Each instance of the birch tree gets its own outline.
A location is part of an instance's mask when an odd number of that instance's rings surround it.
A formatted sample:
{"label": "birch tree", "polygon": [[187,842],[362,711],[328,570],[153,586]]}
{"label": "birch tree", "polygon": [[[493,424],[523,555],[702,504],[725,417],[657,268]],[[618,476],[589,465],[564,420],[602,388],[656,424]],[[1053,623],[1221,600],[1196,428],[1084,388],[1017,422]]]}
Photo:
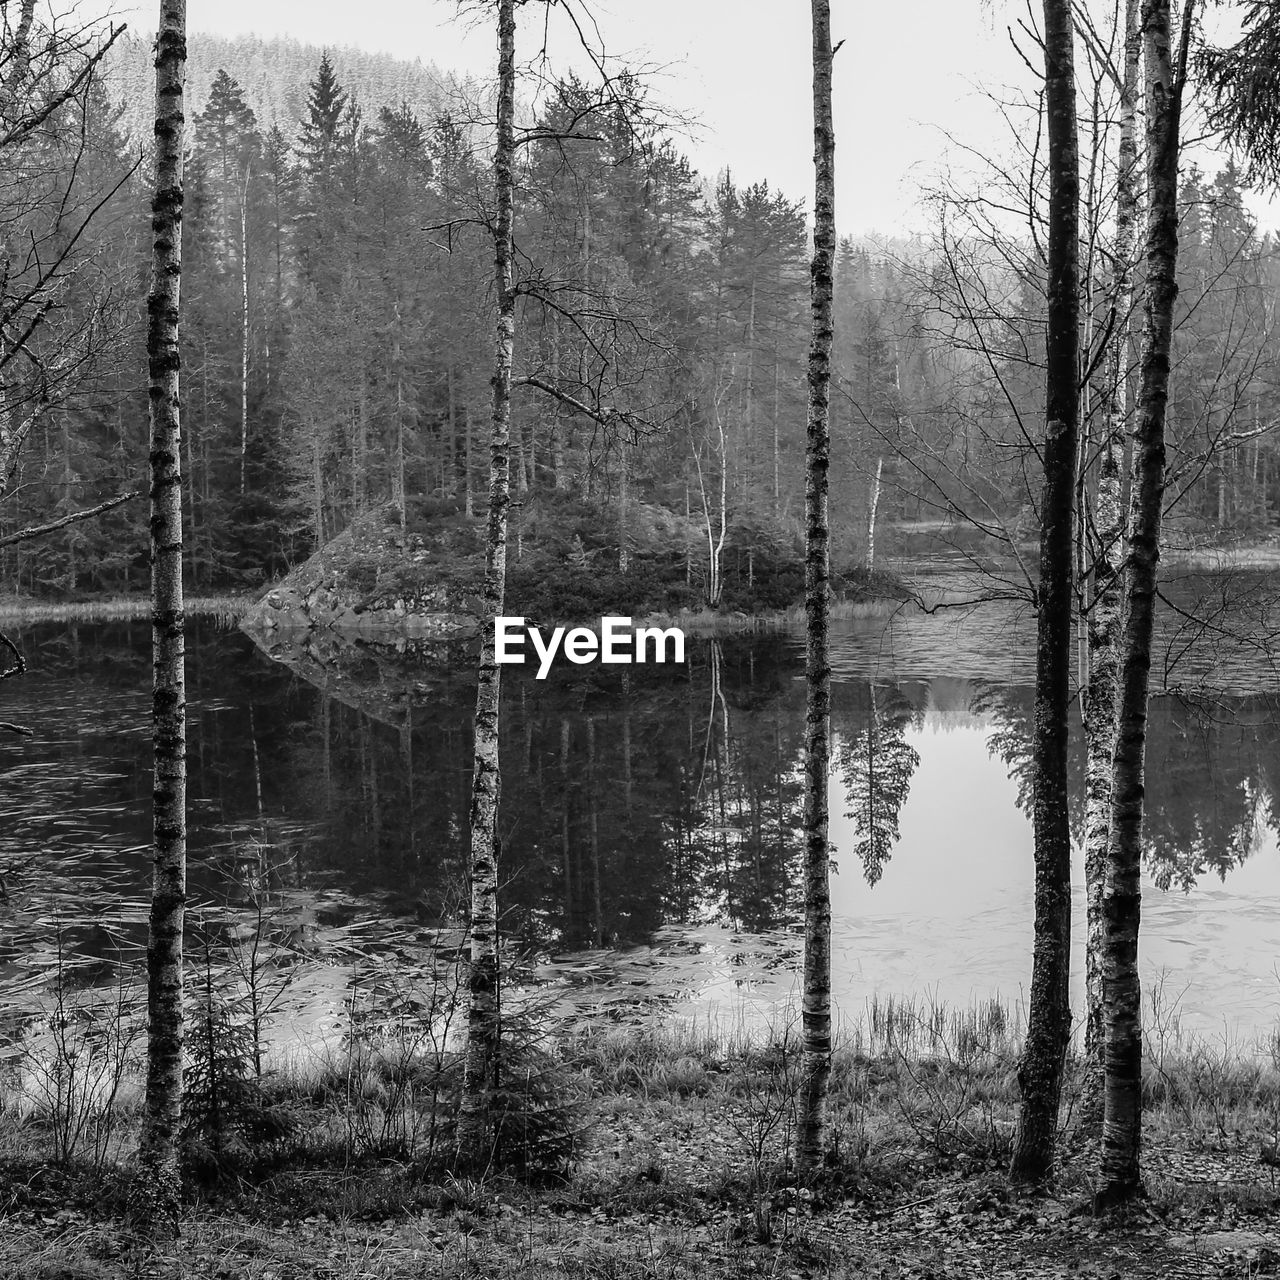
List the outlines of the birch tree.
{"label": "birch tree", "polygon": [[1137,965],[1147,712],[1161,522],[1165,483],[1165,433],[1178,245],[1178,164],[1181,100],[1185,83],[1194,0],[1185,0],[1176,54],[1171,51],[1171,0],[1143,0],[1141,17],[1147,153],[1146,273],[1134,466],[1134,483],[1125,586],[1126,615],[1121,643],[1118,725],[1112,772],[1109,862],[1103,896],[1105,1047],[1103,1143],[1097,1205],[1104,1208],[1140,1195],[1141,1099],[1141,991]]}
{"label": "birch tree", "polygon": [[154,782],[153,821],[154,874],[147,949],[148,1015],[146,1092],[139,1158],[161,1209],[176,1215],[179,1188],[175,1141],[181,1114],[183,1078],[183,936],[186,873],[184,620],[183,603],[179,396],[180,350],[179,342],[186,9],[185,0],[161,0],[156,59],[156,172],[152,211],[154,240],[147,337],[150,412]]}
{"label": "birch tree", "polygon": [[[497,916],[497,825],[499,789],[500,668],[496,661],[494,626],[482,631],[474,736],[474,759],[470,830],[470,917],[471,939],[467,1046],[457,1140],[461,1160],[478,1164],[484,1159],[488,1095],[498,1064],[500,1039]],[[496,140],[494,154],[494,276],[497,306],[492,384],[493,400],[490,440],[489,500],[482,616],[496,618],[503,613],[506,571],[512,366],[516,323],[512,233],[514,216],[515,0],[497,0],[498,87]]]}
{"label": "birch tree", "polygon": [[[579,130],[580,118],[559,134],[536,125],[517,136],[515,121],[516,0],[497,0],[498,90],[493,164],[494,199],[492,216],[483,219],[493,238],[496,309],[485,574],[481,591],[481,616],[487,620],[482,635],[476,706],[470,836],[470,958],[467,1048],[457,1138],[459,1161],[475,1165],[486,1162],[491,1153],[488,1102],[499,1073],[501,1040],[498,927],[498,855],[500,679],[493,620],[504,611],[512,441],[511,404],[513,386],[533,388],[591,419],[602,429],[635,431],[638,418],[632,411],[601,404],[601,396],[624,389],[602,375],[614,369],[611,352],[601,371],[572,392],[536,371],[513,377],[518,291],[528,298],[538,296],[537,281],[516,279],[514,245],[517,144],[550,137],[590,142],[595,139]],[[601,102],[626,110],[632,102],[603,70],[603,55],[588,46],[582,23],[586,15],[567,5],[565,12],[603,78]],[[578,302],[590,317],[591,292],[583,289]],[[566,300],[560,301],[564,313],[572,315]]]}
{"label": "birch tree", "polygon": [[1079,178],[1071,0],[1044,0],[1045,113],[1048,142],[1049,220],[1047,251],[1046,430],[1041,454],[1044,469],[1037,602],[1037,660],[1033,757],[1034,763],[1035,936],[1027,1037],[1018,1075],[1021,1107],[1010,1171],[1016,1181],[1040,1180],[1051,1171],[1071,1017],[1069,993],[1071,902],[1067,759],[1073,595],[1073,533],[1079,405],[1078,374],[1078,244]]}
{"label": "birch tree", "polygon": [[828,508],[829,422],[835,250],[834,181],[835,140],[832,113],[832,58],[829,0],[812,0],[812,48],[815,190],[813,255],[811,269],[811,338],[808,369],[809,398],[806,453],[806,549],[805,600],[806,623],[805,876],[805,942],[803,988],[803,1081],[796,1144],[796,1167],[801,1176],[815,1172],[823,1153],[825,1109],[831,1054],[830,976],[829,789],[831,677],[828,647],[830,553]]}
{"label": "birch tree", "polygon": [[1101,1113],[1103,1046],[1103,932],[1102,903],[1111,821],[1111,771],[1116,729],[1122,544],[1127,524],[1123,507],[1123,471],[1127,414],[1129,319],[1133,298],[1132,276],[1140,182],[1135,128],[1141,47],[1138,0],[1126,0],[1124,15],[1124,57],[1120,88],[1120,130],[1110,320],[1112,335],[1099,409],[1103,427],[1094,515],[1096,547],[1092,568],[1093,601],[1087,618],[1088,680],[1084,708],[1087,748],[1086,885],[1087,911],[1085,1069],[1084,1114],[1096,1121]]}

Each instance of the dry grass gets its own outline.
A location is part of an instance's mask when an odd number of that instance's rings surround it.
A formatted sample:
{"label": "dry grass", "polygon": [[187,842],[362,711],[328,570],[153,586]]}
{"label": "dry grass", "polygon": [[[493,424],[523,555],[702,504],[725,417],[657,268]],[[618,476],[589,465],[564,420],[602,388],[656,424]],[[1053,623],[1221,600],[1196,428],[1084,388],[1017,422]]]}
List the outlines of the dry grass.
{"label": "dry grass", "polygon": [[[131,596],[96,601],[52,603],[13,597],[0,597],[0,622],[35,624],[54,622],[71,622],[80,623],[141,620],[150,617],[151,604],[147,597]],[[228,625],[236,624],[253,602],[249,597],[239,596],[189,597],[184,604],[187,617],[212,616]]]}
{"label": "dry grass", "polygon": [[[860,1274],[856,1260],[833,1249],[831,1230],[841,1203],[875,1204],[881,1214],[931,1200],[941,1184],[949,1195],[973,1198],[965,1179],[1000,1180],[1017,1112],[1016,1068],[1022,1033],[1021,1011],[995,1000],[957,1007],[919,997],[871,1000],[862,1018],[842,1031],[832,1064],[830,1120],[837,1155],[827,1204],[800,1211],[788,1169],[801,1062],[795,1024],[785,1020],[763,1030],[709,1021],[577,1027],[558,1042],[564,1068],[592,1097],[569,1181],[538,1189],[507,1178],[466,1179],[414,1164],[408,1153],[381,1161],[342,1152],[337,1117],[350,1107],[349,1084],[330,1076],[297,1079],[291,1106],[316,1113],[312,1130],[327,1130],[308,1167],[304,1148],[270,1169],[209,1190],[213,1201],[191,1206],[177,1244],[149,1250],[108,1214],[113,1177],[42,1166],[40,1117],[0,1121],[0,1276],[21,1280],[187,1280],[463,1280],[570,1280],[731,1280],[792,1274],[838,1278]],[[1278,1195],[1257,1162],[1257,1144],[1280,1126],[1280,1042],[1262,1054],[1185,1037],[1159,998],[1148,1020],[1148,1183],[1158,1204],[1197,1221],[1266,1212]],[[1092,1159],[1084,1154],[1067,1180],[1069,1195],[1086,1192]],[[290,1081],[274,1088],[289,1097]]]}
{"label": "dry grass", "polygon": [[1280,542],[1271,541],[1261,543],[1224,547],[1176,548],[1161,551],[1162,560],[1171,565],[1207,571],[1246,570],[1269,570],[1280,569]]}

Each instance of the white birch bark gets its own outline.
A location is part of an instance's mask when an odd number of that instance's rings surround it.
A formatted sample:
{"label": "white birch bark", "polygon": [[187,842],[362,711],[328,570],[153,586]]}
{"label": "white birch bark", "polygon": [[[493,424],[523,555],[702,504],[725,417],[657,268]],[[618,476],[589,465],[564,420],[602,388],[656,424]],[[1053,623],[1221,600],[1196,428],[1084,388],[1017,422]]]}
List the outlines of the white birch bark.
{"label": "white birch bark", "polygon": [[[458,1133],[459,1159],[475,1168],[487,1163],[489,1153],[488,1097],[497,1077],[500,1038],[497,890],[497,823],[500,780],[499,757],[500,670],[495,655],[494,626],[489,624],[482,635],[476,710],[473,785],[470,825],[471,943],[467,1045]],[[495,333],[486,569],[482,591],[485,615],[494,619],[504,611],[508,510],[511,383],[515,330],[515,300],[513,266],[514,170],[515,0],[498,0],[498,74],[497,135],[494,160],[495,189],[494,256],[498,310]]]}
{"label": "white birch bark", "polygon": [[186,0],[161,0],[156,60],[156,178],[152,205],[153,269],[148,305],[148,349],[150,410],[154,788],[153,805],[154,870],[147,953],[148,1025],[146,1088],[139,1157],[152,1197],[150,1216],[172,1215],[176,1224],[179,1184],[175,1143],[180,1122],[183,1081],[183,936],[186,882],[184,621],[182,575],[181,469],[179,407],[180,348],[179,344]]}
{"label": "white birch bark", "polygon": [[1102,901],[1111,819],[1111,771],[1116,732],[1120,622],[1120,569],[1125,528],[1122,477],[1127,413],[1129,321],[1133,293],[1132,276],[1140,182],[1135,130],[1141,44],[1138,20],[1139,0],[1126,0],[1124,69],[1121,87],[1121,126],[1118,161],[1116,229],[1112,285],[1113,329],[1101,404],[1105,435],[1102,443],[1095,515],[1097,545],[1093,569],[1094,597],[1087,625],[1088,673],[1084,720],[1087,746],[1086,881],[1087,889],[1085,1084],[1082,1108],[1086,1121],[1100,1121],[1103,1043],[1103,934]]}
{"label": "white birch bark", "polygon": [[829,0],[812,0],[812,37],[815,188],[813,257],[811,271],[811,341],[808,363],[809,394],[806,457],[806,607],[805,894],[805,942],[802,1008],[803,1046],[803,1078],[796,1138],[796,1166],[800,1176],[812,1176],[823,1159],[827,1089],[831,1064],[829,836],[830,672],[828,645],[829,601],[829,563],[828,474],[830,450],[829,422],[835,250],[834,183],[835,136],[832,115],[832,56]]}
{"label": "white birch bark", "polygon": [[868,573],[874,571],[875,561],[875,537],[879,500],[881,491],[883,460],[882,456],[877,458],[876,471],[869,491],[867,545],[865,561],[865,567]]}

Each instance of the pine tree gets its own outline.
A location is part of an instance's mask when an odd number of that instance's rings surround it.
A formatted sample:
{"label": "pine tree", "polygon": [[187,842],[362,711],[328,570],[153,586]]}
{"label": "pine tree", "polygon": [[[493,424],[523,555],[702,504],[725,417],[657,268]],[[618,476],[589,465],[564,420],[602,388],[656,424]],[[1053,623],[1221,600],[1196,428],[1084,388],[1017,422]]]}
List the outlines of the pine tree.
{"label": "pine tree", "polygon": [[298,151],[306,173],[313,182],[327,178],[335,159],[339,141],[340,126],[349,103],[349,95],[339,84],[327,54],[322,57],[316,76],[309,85],[306,115],[302,123]]}

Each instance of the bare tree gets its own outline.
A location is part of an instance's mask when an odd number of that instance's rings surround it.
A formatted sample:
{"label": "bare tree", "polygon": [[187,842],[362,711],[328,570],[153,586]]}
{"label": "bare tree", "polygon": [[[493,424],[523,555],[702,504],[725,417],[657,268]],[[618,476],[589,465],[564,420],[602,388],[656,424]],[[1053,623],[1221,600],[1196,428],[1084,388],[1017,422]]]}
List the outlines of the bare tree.
{"label": "bare tree", "polygon": [[[483,625],[478,673],[470,834],[470,959],[467,1050],[457,1137],[458,1160],[471,1164],[485,1163],[492,1154],[488,1104],[500,1070],[501,1031],[498,914],[500,755],[501,690],[493,621],[504,611],[512,446],[511,407],[513,387],[532,387],[613,435],[637,431],[641,420],[636,413],[605,401],[634,389],[620,372],[622,335],[643,336],[643,322],[618,310],[612,297],[595,292],[589,280],[571,285],[543,274],[527,261],[518,280],[515,236],[517,148],[533,142],[598,141],[584,126],[593,112],[613,107],[625,114],[636,105],[632,79],[610,74],[584,30],[585,13],[570,3],[561,6],[600,75],[601,92],[584,100],[579,113],[554,129],[535,127],[517,132],[515,117],[517,0],[497,0],[498,92],[493,154],[494,207],[439,227],[451,237],[468,222],[481,222],[493,240],[496,311],[485,576],[481,590]],[[585,351],[577,373],[560,378],[539,366],[514,376],[518,297],[526,297],[554,314],[581,337]]]}
{"label": "bare tree", "polygon": [[1079,188],[1073,21],[1070,0],[1044,0],[1045,109],[1048,140],[1049,226],[1047,249],[1048,307],[1046,343],[1046,427],[1042,450],[1044,489],[1040,512],[1041,525],[1039,579],[1036,590],[1038,623],[1034,739],[1035,937],[1027,1038],[1018,1076],[1022,1102],[1010,1173],[1019,1182],[1043,1178],[1053,1166],[1060,1097],[1071,1021],[1069,986],[1071,903],[1067,756],[1070,695],[1071,627],[1074,610],[1073,543],[1079,404],[1079,296],[1078,241]]}
{"label": "bare tree", "polygon": [[828,647],[830,554],[828,503],[828,474],[830,458],[830,397],[835,248],[834,177],[835,136],[832,114],[832,59],[829,0],[812,0],[812,44],[815,189],[813,254],[811,270],[811,340],[808,369],[809,398],[806,455],[806,739],[805,762],[805,942],[802,1009],[804,1056],[803,1087],[796,1142],[796,1164],[800,1174],[813,1174],[823,1155],[825,1108],[831,1056],[830,976],[831,914],[829,887],[829,791],[831,674]]}
{"label": "bare tree", "polygon": [[153,819],[154,875],[148,937],[148,1030],[146,1096],[139,1155],[149,1186],[150,1211],[177,1215],[179,1184],[175,1142],[181,1115],[183,1079],[183,935],[186,888],[186,730],[179,403],[180,353],[179,345],[186,15],[185,0],[161,0],[156,57],[156,167],[152,214],[154,245],[147,334],[151,431],[151,514],[154,786]]}
{"label": "bare tree", "polygon": [[1141,1194],[1141,990],[1137,965],[1147,713],[1161,523],[1165,485],[1165,435],[1178,247],[1178,164],[1181,109],[1195,0],[1185,0],[1176,54],[1171,48],[1171,0],[1143,0],[1141,18],[1146,109],[1147,175],[1146,275],[1131,522],[1128,545],[1117,734],[1112,773],[1109,863],[1103,899],[1106,957],[1104,984],[1105,1054],[1103,1145],[1097,1204],[1103,1208]]}
{"label": "bare tree", "polygon": [[[498,1067],[500,1035],[497,918],[497,823],[499,792],[500,669],[496,660],[494,625],[482,632],[474,737],[474,761],[470,833],[471,962],[469,976],[468,1034],[463,1094],[457,1134],[460,1159],[477,1163],[483,1162],[489,1093]],[[497,0],[498,87],[496,140],[493,160],[495,212],[493,222],[494,272],[497,306],[492,384],[493,404],[490,440],[489,499],[485,574],[482,587],[483,615],[496,619],[503,612],[506,574],[512,368],[516,321],[513,255],[515,123],[515,0]]]}
{"label": "bare tree", "polygon": [[1087,758],[1086,875],[1087,908],[1085,1069],[1084,1114],[1094,1124],[1101,1118],[1103,1050],[1103,894],[1111,820],[1111,771],[1116,729],[1122,545],[1127,525],[1123,503],[1126,420],[1128,415],[1128,360],[1133,260],[1139,200],[1140,174],[1135,133],[1140,57],[1139,0],[1126,0],[1124,13],[1123,70],[1120,78],[1121,112],[1109,326],[1111,337],[1101,395],[1102,434],[1092,528],[1095,548],[1087,573],[1094,592],[1087,615],[1088,681],[1084,701]]}
{"label": "bare tree", "polygon": [[129,168],[109,190],[88,189],[80,171],[90,144],[90,131],[69,119],[70,114],[85,120],[101,62],[124,28],[62,20],[57,13],[40,14],[33,0],[0,9],[0,499],[8,492],[23,448],[34,429],[70,395],[106,342],[115,342],[125,325],[108,292],[97,288],[89,305],[68,306],[69,297],[86,270],[86,235],[93,220],[134,172]]}

